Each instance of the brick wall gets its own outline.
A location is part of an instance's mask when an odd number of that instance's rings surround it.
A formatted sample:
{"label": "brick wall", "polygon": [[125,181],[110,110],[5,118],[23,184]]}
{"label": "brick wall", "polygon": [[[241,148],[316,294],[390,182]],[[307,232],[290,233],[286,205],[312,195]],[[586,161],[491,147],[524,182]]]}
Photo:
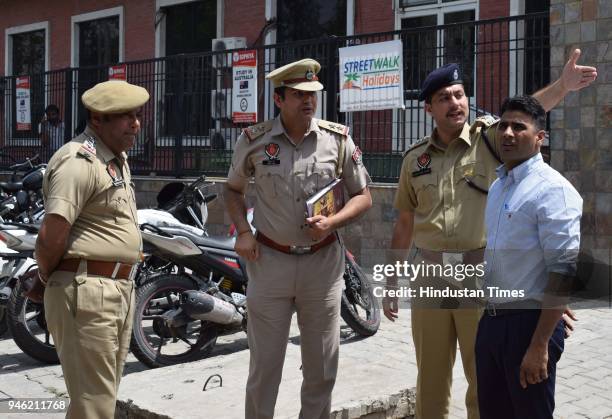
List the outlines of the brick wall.
{"label": "brick wall", "polygon": [[584,212],[582,222],[582,244],[585,249],[610,249],[612,244],[612,3],[608,0],[586,0],[580,1],[552,0],[550,12],[551,56],[551,80],[558,78],[571,50],[577,46],[582,50],[581,63],[597,66],[599,76],[594,85],[579,92],[572,92],[565,99],[563,103],[551,112],[551,165],[565,175],[578,189],[584,200]]}
{"label": "brick wall", "polygon": [[[248,46],[252,45],[256,40],[265,24],[265,0],[225,0],[224,4],[225,8],[224,13],[224,37],[246,37]],[[263,39],[259,39],[259,43],[263,44]]]}
{"label": "brick wall", "polygon": [[129,1],[105,0],[82,0],[77,2],[59,1],[31,0],[26,2],[14,0],[2,1],[2,11],[0,15],[0,30],[2,37],[0,44],[0,74],[4,75],[5,46],[4,35],[6,28],[30,24],[45,21],[49,21],[50,42],[49,65],[50,70],[69,67],[71,50],[71,17],[77,15],[124,5],[125,51],[125,61],[153,58],[155,50],[154,22],[155,10],[155,0],[133,0]]}
{"label": "brick wall", "polygon": [[393,12],[391,1],[387,0],[375,0],[363,1],[355,0],[355,34],[359,34],[373,32],[382,32],[394,30],[394,10]]}

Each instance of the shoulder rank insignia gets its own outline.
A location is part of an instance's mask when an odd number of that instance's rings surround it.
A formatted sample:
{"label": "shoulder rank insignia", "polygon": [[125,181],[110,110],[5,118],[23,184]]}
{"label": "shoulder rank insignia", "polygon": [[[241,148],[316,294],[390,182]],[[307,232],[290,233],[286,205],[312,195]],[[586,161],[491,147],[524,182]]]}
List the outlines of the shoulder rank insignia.
{"label": "shoulder rank insignia", "polygon": [[403,157],[405,158],[408,154],[409,152],[422,146],[428,144],[429,140],[429,137],[426,137],[424,138],[418,142],[412,145],[404,152]]}
{"label": "shoulder rank insignia", "polygon": [[96,151],[95,138],[91,137],[92,136],[87,136],[83,143],[77,152],[77,154],[91,161],[92,161],[94,156],[96,156]]}
{"label": "shoulder rank insignia", "polygon": [[343,136],[343,137],[348,136],[349,132],[349,127],[341,124],[328,121],[324,120],[317,120],[317,124],[319,127]]}
{"label": "shoulder rank insignia", "polygon": [[478,127],[487,128],[493,125],[499,121],[499,118],[489,114],[487,114],[477,118],[471,126],[470,129],[470,133],[471,133],[475,132]]}
{"label": "shoulder rank insignia", "polygon": [[357,145],[353,153],[352,154],[352,158],[353,162],[357,165],[361,165],[362,163],[362,152],[361,150]]}
{"label": "shoulder rank insignia", "polygon": [[243,131],[247,138],[248,142],[251,142],[272,129],[273,121],[269,120],[246,128]]}

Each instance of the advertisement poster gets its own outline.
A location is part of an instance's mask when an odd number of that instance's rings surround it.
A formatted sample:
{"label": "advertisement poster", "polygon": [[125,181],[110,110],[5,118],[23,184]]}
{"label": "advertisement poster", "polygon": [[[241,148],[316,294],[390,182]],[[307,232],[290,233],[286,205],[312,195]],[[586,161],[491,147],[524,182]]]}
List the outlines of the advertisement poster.
{"label": "advertisement poster", "polygon": [[109,80],[120,80],[127,81],[127,68],[126,64],[120,64],[122,65],[118,65],[109,67]]}
{"label": "advertisement poster", "polygon": [[31,129],[31,117],[30,94],[30,80],[28,76],[24,76],[22,77],[17,77],[16,82],[16,119],[17,125],[16,129],[19,131],[27,131]]}
{"label": "advertisement poster", "polygon": [[257,50],[248,50],[233,53],[232,67],[233,71],[232,110],[232,121],[235,123],[253,123],[257,122]]}
{"label": "advertisement poster", "polygon": [[401,39],[386,42],[341,48],[339,49],[340,95],[340,112],[346,112],[404,108],[403,91],[403,74],[402,45]]}

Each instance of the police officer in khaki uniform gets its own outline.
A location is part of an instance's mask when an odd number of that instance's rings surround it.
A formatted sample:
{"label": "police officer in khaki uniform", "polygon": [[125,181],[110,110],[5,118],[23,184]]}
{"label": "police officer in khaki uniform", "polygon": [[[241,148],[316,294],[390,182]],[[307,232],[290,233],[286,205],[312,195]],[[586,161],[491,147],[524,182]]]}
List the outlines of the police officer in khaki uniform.
{"label": "police officer in khaki uniform", "polygon": [[[238,232],[235,250],[247,260],[248,286],[248,337],[251,354],[245,409],[247,419],[272,418],[280,382],[292,314],[297,311],[302,357],[303,377],[300,418],[310,419],[329,418],[331,406],[331,395],[337,372],[339,344],[339,317],[344,265],[344,254],[335,231],[371,207],[371,197],[367,186],[370,180],[361,160],[361,153],[348,134],[348,127],[314,118],[317,102],[316,92],[323,88],[317,77],[321,65],[313,59],[303,59],[272,71],[267,77],[274,85],[274,100],[281,113],[276,119],[247,128],[237,142],[228,176],[226,192],[226,205]],[[329,217],[321,216],[305,217],[305,200],[337,178],[342,178],[350,198],[339,212]],[[253,222],[258,232],[254,236],[247,221],[244,193],[251,177],[254,181],[256,199]]]}
{"label": "police officer in khaki uniform", "polygon": [[[445,265],[453,260],[460,263],[475,265],[482,262],[485,239],[484,213],[488,188],[495,178],[495,168],[501,164],[495,154],[496,119],[489,117],[478,118],[471,126],[466,122],[469,114],[468,101],[457,64],[449,64],[430,73],[424,81],[419,99],[425,101],[425,109],[434,119],[436,126],[433,133],[407,151],[403,163],[395,203],[399,215],[394,230],[391,246],[396,256],[410,248],[412,241],[418,250],[414,264]],[[448,417],[452,373],[458,342],[468,385],[466,403],[469,419],[479,418],[476,384],[474,344],[481,310],[477,308],[464,308],[470,305],[470,300],[434,300],[416,301],[411,310],[412,331],[418,367],[416,413],[417,419],[439,419]],[[547,111],[553,108],[569,91],[581,89],[591,83],[596,77],[595,68],[576,65],[580,52],[576,49],[564,68],[560,79],[534,94]],[[447,285],[461,287],[461,281],[422,276],[414,282],[419,285],[443,287]],[[398,315],[398,298],[383,298],[383,307],[386,317],[393,321]],[[397,287],[397,279],[391,278],[386,282],[390,289]]]}
{"label": "police officer in khaki uniform", "polygon": [[46,285],[44,297],[45,316],[58,353],[71,402],[66,417],[78,419],[110,419],[114,417],[117,392],[129,346],[134,310],[134,284],[131,278],[132,267],[139,260],[141,237],[138,229],[135,197],[125,151],[133,146],[140,127],[140,109],[150,97],[146,89],[121,81],[109,81],[98,84],[83,94],[82,101],[90,113],[87,127],[83,133],[59,149],[49,161],[43,184],[46,215],[43,220],[36,245],[36,258],[39,268],[41,282]]}

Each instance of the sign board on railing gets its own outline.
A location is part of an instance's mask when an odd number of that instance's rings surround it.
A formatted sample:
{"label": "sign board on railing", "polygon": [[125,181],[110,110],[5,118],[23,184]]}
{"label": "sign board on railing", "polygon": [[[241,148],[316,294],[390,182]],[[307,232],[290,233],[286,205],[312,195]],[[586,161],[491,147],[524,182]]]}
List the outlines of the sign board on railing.
{"label": "sign board on railing", "polygon": [[402,43],[400,39],[386,42],[339,48],[340,98],[340,112],[346,112],[404,108],[403,89],[403,74]]}
{"label": "sign board on railing", "polygon": [[234,51],[232,59],[233,80],[232,99],[232,121],[235,123],[257,123],[257,50]]}
{"label": "sign board on railing", "polygon": [[127,68],[126,64],[120,64],[122,65],[117,65],[109,67],[108,76],[109,74],[109,80],[120,80],[127,81]]}
{"label": "sign board on railing", "polygon": [[19,131],[29,131],[31,128],[31,117],[30,94],[30,78],[26,75],[21,77],[17,77],[16,82],[16,120],[17,124],[16,129]]}

